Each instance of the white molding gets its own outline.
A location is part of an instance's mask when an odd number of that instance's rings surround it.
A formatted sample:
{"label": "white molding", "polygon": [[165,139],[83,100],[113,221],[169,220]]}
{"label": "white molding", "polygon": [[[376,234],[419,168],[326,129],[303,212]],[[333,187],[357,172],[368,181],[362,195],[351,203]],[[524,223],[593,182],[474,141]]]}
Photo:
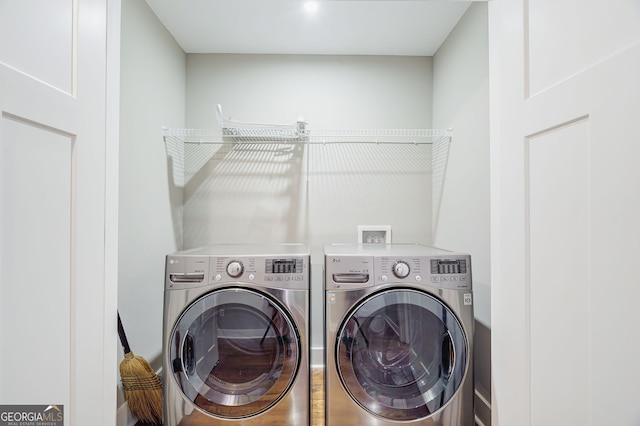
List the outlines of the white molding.
{"label": "white molding", "polygon": [[128,408],[128,404],[126,402],[118,407],[117,412],[117,426],[133,426],[137,423],[137,419],[131,414]]}
{"label": "white molding", "polygon": [[[476,388],[474,391],[475,397],[475,423],[479,426],[483,426],[491,424],[491,403],[489,399],[480,389]],[[483,407],[478,410],[479,402]],[[488,416],[488,418],[483,418]]]}

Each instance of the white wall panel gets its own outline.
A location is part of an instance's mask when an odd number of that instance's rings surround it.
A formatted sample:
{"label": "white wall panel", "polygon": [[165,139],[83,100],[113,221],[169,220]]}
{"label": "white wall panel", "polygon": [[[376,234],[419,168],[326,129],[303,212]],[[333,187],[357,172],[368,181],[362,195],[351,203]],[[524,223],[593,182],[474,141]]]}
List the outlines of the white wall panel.
{"label": "white wall panel", "polygon": [[591,391],[590,362],[590,344],[591,282],[589,273],[590,247],[590,207],[589,203],[590,161],[589,121],[586,119],[539,133],[528,140],[528,190],[529,292],[530,368],[532,425],[571,424],[588,425]]}
{"label": "white wall panel", "polygon": [[[634,426],[640,424],[640,407],[637,403],[637,387],[640,382],[640,369],[635,367],[640,356],[640,343],[638,339],[637,315],[640,296],[636,267],[640,250],[640,173],[637,162],[640,157],[640,129],[638,125],[637,106],[640,102],[640,87],[637,83],[637,77],[640,73],[640,43],[623,53],[613,57],[596,69],[595,75],[607,84],[591,84],[598,96],[596,112],[591,115],[591,121],[600,120],[607,125],[592,126],[593,153],[592,181],[592,248],[593,252],[590,272],[594,290],[592,317],[593,343],[591,355],[593,360],[592,374],[594,385],[594,400],[592,404],[592,425],[611,424]],[[610,364],[619,374],[611,373]],[[640,19],[640,10],[636,16]]]}
{"label": "white wall panel", "polygon": [[640,3],[634,0],[607,1],[595,0],[533,0],[526,2],[525,23],[528,34],[524,35],[527,46],[525,52],[525,64],[528,68],[529,82],[529,93],[534,94],[542,91],[584,70],[614,53],[628,47],[636,41],[640,35],[640,26],[637,19],[640,8]]}
{"label": "white wall panel", "polygon": [[[2,264],[0,268],[0,338],[3,348],[0,354],[3,371],[0,383],[0,400],[4,403],[51,403],[68,405],[70,398],[69,382],[71,366],[71,297],[73,282],[71,275],[72,251],[71,247],[72,183],[72,159],[73,137],[4,115],[0,124],[2,219],[0,231],[2,246]],[[38,385],[25,387],[25,378]]]}
{"label": "white wall panel", "polygon": [[637,78],[640,72],[640,4],[626,0],[552,2],[545,0],[496,0],[489,3],[492,99],[492,295],[493,425],[534,425],[565,424],[634,426],[640,424],[640,409],[636,401],[640,370],[636,367],[640,349],[637,338],[637,304],[640,294],[635,268],[640,250],[640,173],[636,163],[640,152],[637,110],[640,94]]}
{"label": "white wall panel", "polygon": [[0,41],[0,62],[34,78],[67,93],[73,93],[74,65],[74,27],[73,23],[74,9],[74,1],[66,0],[22,0],[20,1],[0,1]]}
{"label": "white wall panel", "polygon": [[112,181],[107,184],[105,178],[117,170],[113,134],[119,127],[113,116],[118,91],[112,91],[119,72],[119,0],[27,0],[23,1],[0,1],[0,123],[1,175],[0,331],[3,343],[0,347],[3,371],[0,385],[2,401],[23,404],[63,404],[65,425],[88,424],[113,424],[115,420],[116,356],[116,292],[113,233],[117,219]]}

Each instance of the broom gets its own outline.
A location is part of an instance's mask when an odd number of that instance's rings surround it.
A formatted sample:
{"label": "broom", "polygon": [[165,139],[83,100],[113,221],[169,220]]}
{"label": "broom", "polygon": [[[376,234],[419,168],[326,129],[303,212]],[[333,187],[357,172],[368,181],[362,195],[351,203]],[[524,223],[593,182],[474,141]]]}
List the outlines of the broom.
{"label": "broom", "polygon": [[132,414],[144,423],[157,424],[162,424],[162,384],[159,378],[145,359],[132,353],[129,346],[120,317],[118,312],[118,332],[124,352],[124,359],[120,365],[120,374],[126,400],[129,408]]}

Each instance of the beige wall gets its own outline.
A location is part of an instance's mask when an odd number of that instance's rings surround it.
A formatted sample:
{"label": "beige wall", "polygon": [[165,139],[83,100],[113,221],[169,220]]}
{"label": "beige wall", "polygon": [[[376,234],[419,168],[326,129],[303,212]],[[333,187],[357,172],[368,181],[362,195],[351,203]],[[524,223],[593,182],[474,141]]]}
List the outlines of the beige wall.
{"label": "beige wall", "polygon": [[480,398],[476,400],[477,415],[484,424],[490,424],[490,414],[491,366],[490,354],[491,342],[490,210],[489,177],[489,73],[487,2],[475,2],[469,9],[434,56],[434,127],[452,127],[454,135],[449,154],[440,210],[434,212],[434,244],[449,249],[470,253],[472,257],[474,296],[474,311],[476,318],[475,345],[474,352],[476,388]]}
{"label": "beige wall", "polygon": [[118,307],[133,351],[160,366],[163,296],[164,255],[176,250],[181,245],[181,226],[178,227],[182,193],[170,191],[167,160],[160,127],[167,125],[184,126],[184,105],[185,55],[143,0],[122,1],[120,139],[119,238],[119,284]]}

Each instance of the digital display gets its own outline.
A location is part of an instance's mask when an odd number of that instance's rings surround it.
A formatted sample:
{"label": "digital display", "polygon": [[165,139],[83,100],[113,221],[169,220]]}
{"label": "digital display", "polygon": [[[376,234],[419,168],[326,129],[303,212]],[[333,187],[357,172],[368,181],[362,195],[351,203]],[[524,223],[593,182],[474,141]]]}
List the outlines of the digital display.
{"label": "digital display", "polygon": [[282,274],[302,272],[301,270],[302,266],[302,262],[301,259],[269,259],[266,264],[266,273]]}
{"label": "digital display", "polygon": [[460,260],[444,259],[431,259],[431,274],[463,274],[467,273],[467,263],[465,259]]}

